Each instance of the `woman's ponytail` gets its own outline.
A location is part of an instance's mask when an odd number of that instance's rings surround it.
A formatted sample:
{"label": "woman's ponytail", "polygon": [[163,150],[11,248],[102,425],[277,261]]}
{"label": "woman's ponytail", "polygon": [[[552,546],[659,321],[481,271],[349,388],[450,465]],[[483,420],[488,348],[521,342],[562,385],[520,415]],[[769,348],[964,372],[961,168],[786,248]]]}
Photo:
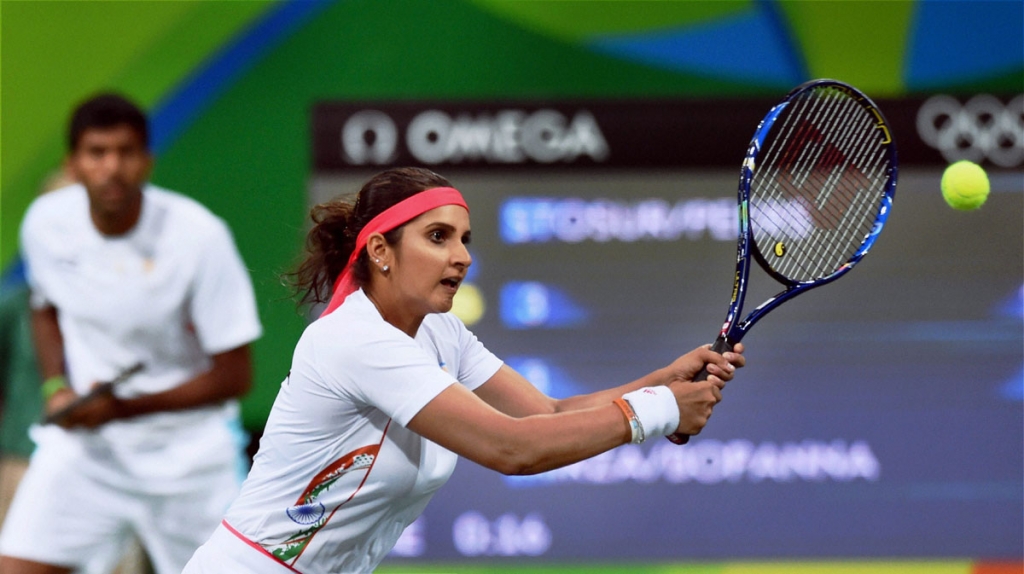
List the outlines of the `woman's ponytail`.
{"label": "woman's ponytail", "polygon": [[317,205],[311,211],[312,227],[306,236],[306,258],[291,275],[293,286],[300,297],[300,303],[322,303],[330,299],[334,282],[343,270],[354,247],[357,231],[353,233],[355,210],[352,198],[340,198],[329,202]]}

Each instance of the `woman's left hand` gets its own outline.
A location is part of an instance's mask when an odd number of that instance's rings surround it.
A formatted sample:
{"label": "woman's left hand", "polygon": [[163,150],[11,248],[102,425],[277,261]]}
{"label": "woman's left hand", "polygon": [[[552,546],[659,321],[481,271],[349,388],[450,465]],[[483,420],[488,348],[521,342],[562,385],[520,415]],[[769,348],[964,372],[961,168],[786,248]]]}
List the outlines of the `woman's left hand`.
{"label": "woman's left hand", "polygon": [[742,343],[737,343],[733,350],[720,354],[710,350],[710,344],[698,348],[678,358],[666,368],[669,382],[683,381],[692,382],[695,376],[706,366],[709,376],[714,376],[725,382],[732,380],[736,370],[745,366],[746,360],[743,354],[745,349]]}

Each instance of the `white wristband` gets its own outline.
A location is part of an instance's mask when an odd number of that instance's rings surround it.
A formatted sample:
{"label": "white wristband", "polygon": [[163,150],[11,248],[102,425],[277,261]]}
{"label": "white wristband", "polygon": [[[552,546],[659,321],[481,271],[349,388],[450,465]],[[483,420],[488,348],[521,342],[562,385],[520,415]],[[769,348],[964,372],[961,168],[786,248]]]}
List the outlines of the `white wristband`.
{"label": "white wristband", "polygon": [[644,430],[646,437],[659,436],[667,436],[676,432],[680,422],[679,411],[675,397],[671,390],[666,386],[654,386],[641,389],[624,394],[622,398],[629,402]]}

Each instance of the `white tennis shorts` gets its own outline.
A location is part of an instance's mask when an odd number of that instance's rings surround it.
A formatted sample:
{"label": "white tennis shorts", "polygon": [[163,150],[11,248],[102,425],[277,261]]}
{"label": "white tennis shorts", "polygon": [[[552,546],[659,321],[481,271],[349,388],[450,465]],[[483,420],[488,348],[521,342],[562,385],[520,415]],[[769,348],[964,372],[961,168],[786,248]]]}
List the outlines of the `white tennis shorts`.
{"label": "white tennis shorts", "polygon": [[126,548],[133,532],[142,543],[157,574],[180,574],[193,553],[215,530],[227,508],[239,491],[241,480],[238,466],[234,464],[207,467],[199,481],[192,475],[182,489],[170,494],[139,492],[96,477],[98,473],[81,471],[97,465],[81,448],[74,448],[60,441],[41,441],[32,457],[29,468],[19,486],[0,533],[0,554],[37,562],[83,569],[114,549],[119,552]]}

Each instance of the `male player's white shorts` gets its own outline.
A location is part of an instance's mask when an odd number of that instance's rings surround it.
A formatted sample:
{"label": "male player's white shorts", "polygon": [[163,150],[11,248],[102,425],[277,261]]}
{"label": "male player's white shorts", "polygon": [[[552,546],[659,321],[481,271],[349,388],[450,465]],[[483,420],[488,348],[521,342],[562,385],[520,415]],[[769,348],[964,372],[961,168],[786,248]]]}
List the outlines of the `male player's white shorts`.
{"label": "male player's white shorts", "polygon": [[[240,478],[237,466],[212,467],[198,480],[189,480],[191,485],[171,494],[142,493],[95,478],[95,474],[82,471],[92,463],[80,448],[61,448],[60,442],[47,441],[36,449],[29,468],[22,480],[0,532],[0,554],[31,561],[90,570],[87,565],[101,559],[101,555],[127,548],[133,530],[144,546],[157,574],[179,574],[194,552],[214,531],[240,487]],[[42,431],[58,430],[43,427]]]}
{"label": "male player's white shorts", "polygon": [[264,574],[295,574],[299,571],[282,563],[267,553],[267,551],[256,547],[233,532],[222,523],[207,542],[198,549],[182,574],[223,574],[227,573]]}

